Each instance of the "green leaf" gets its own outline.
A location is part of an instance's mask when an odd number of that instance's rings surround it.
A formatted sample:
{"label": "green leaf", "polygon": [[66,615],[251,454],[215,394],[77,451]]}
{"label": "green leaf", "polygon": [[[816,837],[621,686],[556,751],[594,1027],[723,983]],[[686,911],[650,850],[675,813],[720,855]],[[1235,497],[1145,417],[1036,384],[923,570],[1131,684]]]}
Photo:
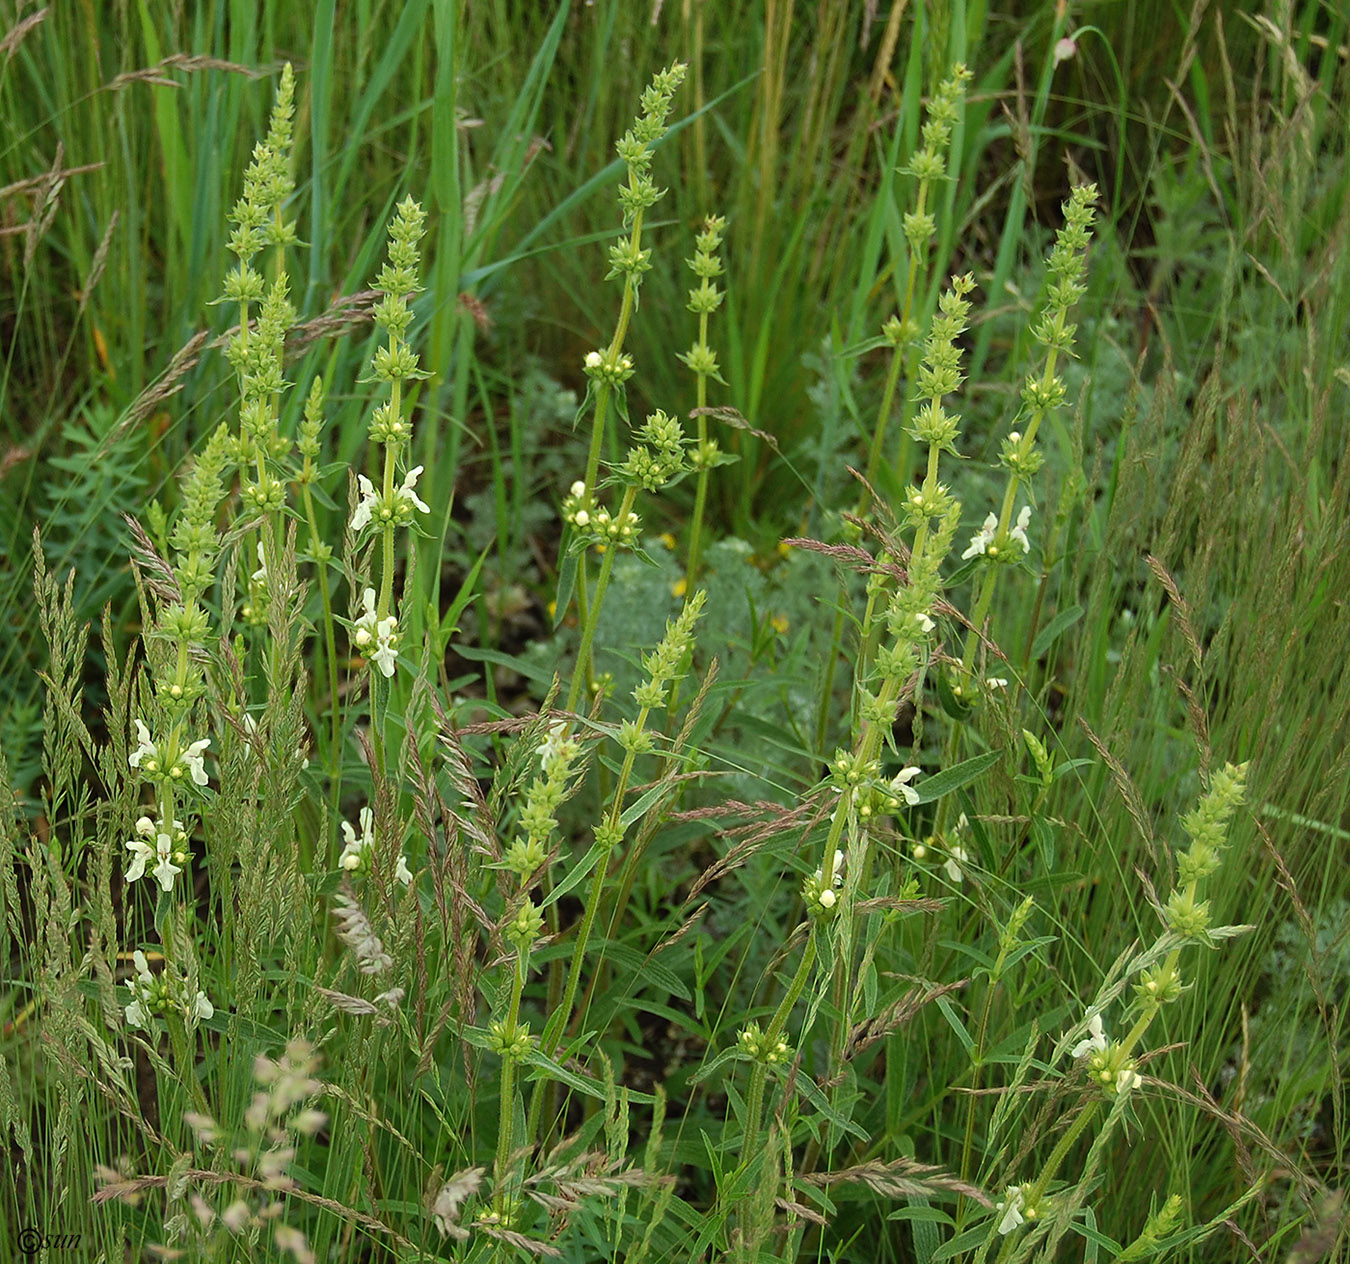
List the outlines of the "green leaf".
{"label": "green leaf", "polygon": [[800,1094],[810,1102],[815,1111],[842,1132],[846,1132],[865,1142],[869,1139],[868,1133],[857,1124],[834,1109],[827,1096],[806,1073],[799,1073],[794,1084]]}
{"label": "green leaf", "polygon": [[720,1053],[689,1077],[688,1084],[692,1087],[704,1081],[716,1070],[726,1063],[741,1056],[739,1046],[733,1045]]}
{"label": "green leaf", "polygon": [[911,1222],[915,1254],[918,1264],[929,1264],[940,1244],[940,1238],[937,1229],[937,1224],[954,1225],[952,1218],[940,1209],[931,1207],[926,1196],[917,1194],[907,1196],[908,1206],[891,1213],[889,1220],[907,1220]]}
{"label": "green leaf", "polygon": [[947,672],[940,671],[936,675],[936,690],[940,705],[949,717],[958,721],[964,721],[971,714],[972,706],[970,702],[957,697],[953,690],[951,679]]}
{"label": "green leaf", "polygon": [[579,567],[579,558],[580,554],[569,549],[564,555],[558,574],[558,584],[555,596],[555,606],[553,614],[552,630],[556,631],[566,614],[571,603]]}
{"label": "green leaf", "polygon": [[653,805],[669,793],[674,788],[670,783],[660,782],[645,793],[625,810],[620,817],[620,823],[625,829],[646,815]]}
{"label": "green leaf", "polygon": [[958,1235],[939,1247],[931,1256],[931,1264],[938,1264],[942,1261],[959,1257],[983,1242],[989,1237],[989,1227],[986,1221]]}
{"label": "green leaf", "polygon": [[1084,612],[1082,605],[1075,604],[1057,614],[1039,633],[1033,642],[1031,654],[1032,659],[1039,659],[1065,631],[1080,619]]}
{"label": "green leaf", "polygon": [[579,862],[573,864],[566,877],[541,902],[540,907],[545,908],[554,903],[584,880],[595,865],[599,848],[597,844],[593,843]]}
{"label": "green leaf", "polygon": [[985,753],[943,770],[919,782],[914,788],[919,797],[919,805],[931,802],[975,780],[1000,760],[1003,752],[999,749]]}
{"label": "green leaf", "polygon": [[947,997],[939,997],[935,1002],[968,1053],[972,1053],[975,1047],[975,1041],[966,1028]]}
{"label": "green leaf", "polygon": [[457,594],[443,618],[438,620],[434,610],[430,612],[429,625],[436,629],[437,658],[442,660],[451,638],[458,629],[458,619],[473,599],[477,580],[492,546],[488,545],[483,551],[461,584]]}
{"label": "green leaf", "polygon": [[687,1002],[692,1000],[692,994],[686,984],[669,968],[649,958],[647,954],[638,951],[624,944],[610,943],[606,949],[606,955],[632,972],[643,985],[649,985]]}
{"label": "green leaf", "polygon": [[462,645],[457,648],[457,653],[465,659],[495,664],[507,667],[545,687],[552,683],[553,674],[544,667],[529,663],[519,657],[494,650],[476,646]]}
{"label": "green leaf", "polygon": [[[562,1082],[576,1091],[599,1100],[606,1100],[603,1082],[588,1079],[569,1070],[535,1048],[524,1060],[525,1065],[534,1069],[534,1073],[526,1076],[527,1080],[552,1079]],[[649,1105],[654,1104],[655,1097],[625,1086],[629,1100]]]}

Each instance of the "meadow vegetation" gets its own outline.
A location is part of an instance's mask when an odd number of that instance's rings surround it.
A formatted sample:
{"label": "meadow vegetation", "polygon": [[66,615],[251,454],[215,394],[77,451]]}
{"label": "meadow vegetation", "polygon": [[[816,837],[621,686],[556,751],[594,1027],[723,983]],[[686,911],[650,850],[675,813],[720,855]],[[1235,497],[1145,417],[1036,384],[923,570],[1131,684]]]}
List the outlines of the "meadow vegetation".
{"label": "meadow vegetation", "polygon": [[193,6],[11,5],[0,11],[0,611],[0,1023],[5,1247],[41,1258],[131,1259],[792,1261],[1319,1260],[1345,1253],[1350,855],[1350,474],[1344,458],[1350,375],[1350,31],[1338,5],[801,4],[786,0],[546,5],[205,0]]}

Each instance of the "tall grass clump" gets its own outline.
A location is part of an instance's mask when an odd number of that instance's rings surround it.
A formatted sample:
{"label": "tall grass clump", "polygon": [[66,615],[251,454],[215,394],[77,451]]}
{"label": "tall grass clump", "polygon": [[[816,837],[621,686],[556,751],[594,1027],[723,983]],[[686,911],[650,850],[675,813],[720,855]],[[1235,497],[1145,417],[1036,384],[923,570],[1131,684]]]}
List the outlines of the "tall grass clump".
{"label": "tall grass clump", "polygon": [[[1299,219],[1268,173],[1301,190],[1336,121],[1275,18],[1262,31],[1281,76],[1282,131],[1223,170],[1260,269],[1234,246],[1211,259],[1221,337],[1212,360],[1169,375],[1121,334],[1135,244],[1117,204],[1075,166],[1047,178],[1027,150],[1012,190],[993,163],[1011,134],[1043,144],[1058,68],[1090,47],[1092,31],[1028,19],[1037,89],[992,123],[984,16],[953,5],[885,23],[860,114],[845,110],[847,6],[826,6],[814,70],[794,85],[792,5],[755,10],[762,76],[710,97],[719,16],[699,3],[648,27],[616,6],[521,21],[540,41],[510,109],[464,71],[475,31],[508,48],[510,5],[485,18],[435,5],[430,176],[382,183],[336,301],[324,269],[333,189],[355,187],[312,114],[333,99],[332,45],[316,34],[307,70],[282,64],[235,197],[200,234],[169,209],[178,244],[211,238],[223,280],[181,386],[181,440],[108,465],[128,579],[89,640],[87,579],[49,541],[71,518],[36,523],[31,546],[40,712],[0,738],[0,862],[7,971],[0,1109],[12,1170],[1,1219],[54,1259],[72,1235],[96,1258],[800,1260],[1311,1259],[1343,1247],[1344,880],[1327,847],[1345,836],[1342,685],[1312,669],[1334,646],[1343,477],[1329,438],[1338,374],[1302,367],[1310,341],[1259,298],[1333,241],[1345,174],[1338,168],[1311,244],[1260,225]],[[526,179],[528,135],[556,57],[582,66],[621,35],[648,77],[622,103],[594,84],[568,143],[588,174],[605,161],[584,144],[596,117],[613,124],[603,227],[567,243],[588,336],[551,362],[507,318],[520,294],[482,299],[573,205],[568,195],[504,247]],[[1253,401],[1276,384],[1232,350],[1258,318],[1280,329],[1288,412],[1261,428]],[[169,397],[150,388],[89,430],[110,451]],[[793,219],[792,191],[833,159],[847,188]],[[1162,367],[1187,350],[1194,316],[1178,298],[1158,320]],[[1345,326],[1329,283],[1301,295],[1334,355]],[[812,249],[823,307],[788,302],[793,262]],[[180,192],[193,182],[171,109],[154,114]],[[412,5],[377,63],[388,84],[422,14]],[[1226,188],[1199,120],[1197,201]],[[473,170],[478,125],[507,128],[491,169]],[[738,179],[717,175],[733,121],[745,128]],[[1279,689],[1302,689],[1317,723],[1281,711]],[[696,60],[667,60],[672,28]],[[775,426],[775,400],[809,410]]]}

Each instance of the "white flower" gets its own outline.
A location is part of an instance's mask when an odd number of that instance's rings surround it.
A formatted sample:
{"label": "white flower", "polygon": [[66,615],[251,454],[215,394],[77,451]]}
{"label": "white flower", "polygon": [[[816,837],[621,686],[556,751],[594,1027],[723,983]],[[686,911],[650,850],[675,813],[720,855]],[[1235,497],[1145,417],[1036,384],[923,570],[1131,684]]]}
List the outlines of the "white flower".
{"label": "white flower", "polygon": [[996,1211],[1004,1212],[998,1228],[999,1235],[1006,1235],[1025,1222],[1022,1212],[1024,1205],[1023,1186],[1012,1186],[1007,1189],[1005,1199],[996,1203]]}
{"label": "white flower", "polygon": [[819,893],[818,900],[822,907],[828,909],[833,908],[837,901],[836,893],[831,888],[826,888]]}
{"label": "white flower", "polygon": [[1100,1013],[1091,1016],[1087,1024],[1088,1036],[1073,1047],[1071,1051],[1071,1056],[1076,1059],[1080,1058],[1092,1052],[1105,1052],[1108,1043],[1105,1034],[1103,1020]]}
{"label": "white flower", "polygon": [[418,479],[425,468],[420,465],[409,470],[402,484],[395,492],[396,498],[409,502],[420,512],[429,513],[431,508],[418,497],[414,489]]}
{"label": "white flower", "polygon": [[380,497],[370,479],[364,475],[358,475],[357,479],[361,497],[350,523],[350,529],[354,532],[358,532],[371,522],[373,511],[379,506]]}
{"label": "white flower", "polygon": [[211,1019],[215,1012],[212,1004],[203,991],[198,990],[191,1007],[191,1017],[203,1021]]}
{"label": "white flower", "polygon": [[376,629],[377,649],[370,657],[386,678],[392,678],[395,673],[397,661],[397,651],[394,644],[397,628],[397,620],[391,615],[378,622]]}
{"label": "white flower", "polygon": [[[341,827],[346,842],[339,858],[339,867],[349,872],[368,870],[375,842],[373,811],[367,806],[359,810],[360,837],[350,823],[343,821]],[[406,886],[412,883],[412,875],[404,856],[400,854],[396,863],[395,877]]]}
{"label": "white flower", "polygon": [[1007,678],[995,677],[991,677],[986,680],[986,684],[989,689],[1001,689],[1006,688],[1009,682]]}
{"label": "white flower", "polygon": [[138,748],[129,755],[129,765],[134,769],[140,769],[143,760],[148,757],[152,760],[158,760],[157,746],[150,740],[150,734],[146,725],[139,718],[134,721],[139,743]]}
{"label": "white flower", "polygon": [[1118,1073],[1116,1079],[1116,1093],[1123,1096],[1139,1083],[1139,1077],[1136,1071],[1129,1067],[1124,1067]]}
{"label": "white flower", "polygon": [[603,358],[600,352],[596,350],[592,350],[586,354],[584,361],[585,368],[591,370],[599,369],[603,363]]}
{"label": "white flower", "polygon": [[935,624],[928,614],[923,612],[918,612],[915,617],[921,628],[924,633],[930,633],[934,630]]}
{"label": "white flower", "polygon": [[1031,520],[1032,511],[1030,505],[1025,505],[1020,511],[1015,526],[1009,531],[1009,538],[1018,542],[1025,554],[1031,550],[1026,532]]}
{"label": "white flower", "polygon": [[205,738],[188,745],[182,756],[182,760],[187,766],[195,784],[205,787],[208,783],[208,778],[204,768],[203,753],[210,743],[210,738]]}
{"label": "white flower", "polygon": [[125,1014],[128,1025],[148,1030],[150,1026],[150,1013],[144,1005],[144,1000],[148,990],[154,986],[154,977],[151,973],[144,952],[138,949],[133,952],[133,961],[137,978],[127,983],[132,993],[132,1000],[125,1008]]}
{"label": "white flower", "polygon": [[172,864],[172,841],[169,835],[160,832],[157,837],[157,847],[158,863],[152,872],[165,892],[171,892],[174,877],[182,872],[181,867]]}
{"label": "white flower", "polygon": [[364,613],[355,621],[353,639],[359,651],[374,663],[385,677],[392,677],[395,673],[397,658],[395,643],[397,631],[397,619],[391,614],[382,619],[378,618],[376,607],[376,595],[374,589],[367,587],[362,593]]}
{"label": "white flower", "polygon": [[969,559],[977,555],[985,554],[988,546],[993,540],[997,532],[998,521],[996,515],[991,512],[987,516],[982,526],[972,538],[969,545],[962,555],[963,560]]}
{"label": "white flower", "polygon": [[562,751],[563,743],[566,739],[566,725],[564,721],[557,721],[551,725],[544,740],[540,744],[538,752],[542,770],[547,771]]}
{"label": "white flower", "polygon": [[958,884],[963,881],[963,872],[960,866],[968,861],[969,857],[965,849],[956,844],[950,845],[948,858],[944,863],[943,868],[952,882]]}
{"label": "white flower", "polygon": [[259,565],[257,570],[252,573],[251,579],[258,583],[265,583],[268,575],[266,565],[264,547],[263,543],[260,539],[257,543],[257,557]]}
{"label": "white flower", "polygon": [[[173,880],[183,869],[174,864],[176,844],[180,852],[185,849],[186,837],[182,820],[173,819],[171,830],[143,815],[136,822],[137,837],[127,842],[126,847],[132,854],[132,861],[125,874],[126,882],[134,882],[143,877],[150,862],[155,861],[152,871],[166,893],[172,889]],[[147,839],[155,840],[152,845]]]}
{"label": "white flower", "polygon": [[920,797],[917,791],[907,784],[922,772],[918,766],[906,766],[890,781],[890,788],[893,796],[902,796],[909,805],[914,806],[919,805]]}
{"label": "white flower", "polygon": [[373,641],[377,619],[375,589],[368,587],[363,590],[362,598],[364,612],[354,623],[354,641],[358,648],[363,650]]}
{"label": "white flower", "polygon": [[344,820],[341,826],[346,842],[339,860],[339,867],[350,871],[360,867],[374,844],[373,811],[368,806],[360,809],[359,816],[361,835],[359,839],[352,825]]}
{"label": "white flower", "polygon": [[586,489],[585,481],[577,480],[571,485],[570,494],[573,498],[580,499],[585,495]]}

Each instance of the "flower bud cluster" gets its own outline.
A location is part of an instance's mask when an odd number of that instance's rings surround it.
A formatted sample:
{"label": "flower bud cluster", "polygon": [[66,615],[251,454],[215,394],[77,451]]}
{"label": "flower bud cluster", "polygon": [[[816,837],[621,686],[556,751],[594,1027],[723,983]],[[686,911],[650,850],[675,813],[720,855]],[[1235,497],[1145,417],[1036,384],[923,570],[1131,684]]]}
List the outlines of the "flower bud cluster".
{"label": "flower bud cluster", "polygon": [[581,753],[580,743],[567,735],[565,722],[559,721],[550,727],[547,737],[539,749],[540,773],[530,784],[519,818],[520,833],[505,852],[504,866],[524,884],[543,864],[547,854],[547,841],[557,826],[556,813],[568,796],[573,767]]}
{"label": "flower bud cluster", "polygon": [[524,953],[531,947],[541,934],[544,923],[544,915],[529,897],[525,897],[512,917],[508,919],[504,928],[505,937],[519,952]]}
{"label": "flower bud cluster", "polygon": [[857,789],[873,780],[879,772],[879,763],[874,759],[869,759],[862,750],[852,751],[845,748],[838,748],[830,764],[831,784],[841,792]]}
{"label": "flower bud cluster", "polygon": [[621,387],[635,372],[634,362],[631,356],[624,352],[612,357],[606,352],[594,350],[586,354],[583,363],[583,370],[588,378],[612,388]]}
{"label": "flower bud cluster", "polygon": [[[1034,476],[1044,465],[1044,457],[1031,436],[1023,436],[1019,431],[1012,431],[1003,441],[1000,452],[999,463],[1020,479],[1024,481]],[[1026,398],[1025,392],[1023,398],[1025,404]]]}
{"label": "flower bud cluster", "polygon": [[681,679],[687,672],[691,661],[694,638],[692,632],[706,605],[707,590],[699,590],[685,604],[678,616],[673,620],[668,621],[665,635],[655,650],[643,658],[643,666],[649,678],[633,690],[633,698],[644,711],[665,705],[669,686]]}
{"label": "flower bud cluster", "polygon": [[1210,789],[1194,810],[1182,818],[1182,826],[1191,839],[1191,847],[1178,858],[1178,883],[1184,885],[1197,881],[1212,874],[1221,865],[1221,853],[1226,845],[1229,820],[1244,798],[1246,767],[1229,764],[1213,776]]}
{"label": "flower bud cluster", "polygon": [[1141,972],[1139,982],[1133,985],[1138,1004],[1147,1008],[1156,1008],[1164,1004],[1173,1003],[1180,998],[1183,988],[1181,974],[1175,963],[1169,960]]}
{"label": "flower bud cluster", "polygon": [[[710,470],[725,462],[716,440],[704,438],[698,441],[689,455],[689,465],[695,471]],[[725,458],[730,461],[736,458]]]}
{"label": "flower bud cluster", "polygon": [[971,74],[963,64],[957,64],[953,69],[951,76],[940,85],[931,100],[922,133],[922,146],[899,171],[916,179],[920,185],[917,209],[902,217],[902,228],[911,251],[917,256],[925,254],[936,230],[934,216],[925,210],[929,186],[933,183],[945,179],[948,153],[953,128],[959,116],[960,106]]}
{"label": "flower bud cluster", "polygon": [[950,145],[952,130],[958,118],[966,87],[972,76],[964,64],[958,63],[953,67],[951,76],[939,85],[929,105],[926,120],[922,130],[922,146],[900,171],[917,179],[930,182],[944,178],[947,152]]}
{"label": "flower bud cluster", "polygon": [[918,341],[920,331],[918,323],[912,318],[902,321],[899,316],[894,314],[883,323],[881,334],[887,345],[893,348],[908,347]]}
{"label": "flower bud cluster", "polygon": [[240,259],[236,269],[227,277],[225,295],[227,300],[244,304],[260,299],[264,291],[264,279],[251,265],[253,257],[267,246],[283,247],[297,240],[294,223],[281,219],[280,210],[295,188],[289,173],[288,156],[291,144],[294,109],[294,74],[289,62],[283,68],[271,114],[268,132],[264,140],[255,146],[251,163],[245,172],[243,194],[231,211],[230,219],[235,226],[229,237],[229,249]]}
{"label": "flower bud cluster", "polygon": [[632,126],[616,144],[616,151],[628,168],[628,184],[620,187],[620,200],[623,211],[625,230],[632,228],[639,215],[654,205],[665,192],[657,188],[650,175],[654,146],[666,135],[668,118],[675,94],[685,78],[687,67],[681,63],[673,63],[670,67],[656,74],[640,99],[641,113]]}
{"label": "flower bud cluster", "polygon": [[1054,762],[1053,757],[1043,742],[1028,730],[1023,729],[1022,734],[1027,750],[1032,760],[1043,788],[1047,788],[1052,784],[1054,777]]}
{"label": "flower bud cluster", "polygon": [[[374,308],[374,323],[387,334],[387,344],[376,349],[372,361],[372,374],[375,379],[392,384],[427,377],[419,368],[419,357],[406,346],[406,339],[413,318],[408,299],[421,291],[419,244],[425,230],[425,212],[413,198],[407,197],[397,208],[389,232],[388,258],[376,277],[372,287],[383,295]],[[390,418],[377,410],[370,429],[370,438],[377,443],[397,443],[409,435],[390,433]]]}
{"label": "flower bud cluster", "polygon": [[1076,327],[1067,321],[1067,314],[1085,293],[1086,252],[1090,242],[1097,188],[1091,184],[1076,187],[1062,208],[1064,219],[1048,261],[1047,305],[1032,326],[1032,335],[1050,356],[1044,372],[1030,372],[1022,389],[1023,410],[1028,419],[1025,440],[1014,431],[1014,451],[1004,444],[1004,462],[1016,476],[1024,476],[1018,465],[1029,466],[1033,474],[1041,460],[1033,450],[1034,437],[1044,414],[1063,405],[1067,390],[1064,381],[1053,372],[1053,362],[1059,355],[1072,356]]}
{"label": "flower bud cluster", "polygon": [[944,518],[958,504],[947,485],[935,481],[931,486],[913,487],[901,505],[902,511],[909,526],[916,528],[933,518]]}
{"label": "flower bud cluster", "polygon": [[615,468],[616,475],[627,484],[654,491],[687,472],[685,449],[689,443],[678,420],[658,410],[648,416],[636,436],[637,441],[629,451],[626,460]]}
{"label": "flower bud cluster", "polygon": [[706,318],[719,307],[723,299],[723,292],[713,283],[725,270],[718,252],[726,222],[721,216],[709,216],[697,238],[694,257],[686,262],[700,282],[698,287],[689,291],[687,310],[700,317],[699,339],[688,352],[678,356],[696,375],[722,381],[716,355],[706,342],[707,323]]}
{"label": "flower bud cluster", "polygon": [[529,1054],[533,1047],[529,1024],[517,1021],[513,1023],[494,1019],[489,1024],[488,1048],[504,1060],[516,1062],[523,1061]]}
{"label": "flower bud cluster", "polygon": [[317,375],[312,383],[304,407],[303,416],[296,444],[297,451],[306,461],[296,480],[301,483],[312,483],[318,475],[314,465],[321,455],[320,437],[323,425],[323,412],[326,400],[326,395],[322,377]]}
{"label": "flower bud cluster", "polygon": [[[223,481],[229,462],[228,448],[231,436],[223,424],[214,431],[199,453],[182,486],[182,503],[170,537],[170,543],[177,555],[174,562],[175,575],[183,600],[182,610],[199,614],[197,599],[214,581],[219,538],[215,525],[216,512],[223,494]],[[193,622],[192,630],[204,636],[208,627],[203,615],[200,623]]]}
{"label": "flower bud cluster", "polygon": [[784,1065],[790,1059],[792,1051],[787,1042],[762,1031],[758,1023],[752,1021],[744,1027],[738,1037],[738,1046],[741,1053],[748,1060],[767,1066]]}
{"label": "flower bud cluster", "polygon": [[[288,170],[294,108],[294,76],[289,64],[284,67],[272,109],[268,135],[254,150],[253,160],[245,173],[243,194],[230,213],[235,226],[228,244],[240,263],[226,278],[223,299],[240,304],[240,327],[227,346],[226,356],[238,376],[241,396],[240,431],[229,454],[243,472],[240,497],[249,510],[260,516],[279,512],[285,503],[284,486],[269,470],[268,463],[285,457],[290,443],[279,434],[276,423],[276,401],[286,385],[282,358],[286,332],[296,320],[283,263],[279,262],[274,280],[268,286],[252,261],[261,250],[271,246],[281,261],[285,247],[298,241],[294,223],[283,218],[282,208],[295,189]],[[250,307],[254,303],[262,304],[255,326],[250,325]]]}
{"label": "flower bud cluster", "polygon": [[[879,695],[895,699],[919,667],[936,626],[933,609],[941,591],[940,567],[951,546],[951,541],[959,519],[960,503],[951,499],[935,531],[917,533],[907,572],[908,583],[895,587],[884,610],[884,617],[888,638],[878,647],[874,661],[879,683]],[[887,726],[894,720],[893,707],[889,710],[864,689],[861,693],[862,718],[870,723]]]}
{"label": "flower bud cluster", "polygon": [[840,854],[836,851],[836,870],[831,881],[826,881],[819,868],[802,882],[801,894],[808,914],[813,920],[820,921],[827,920],[836,915],[840,907],[841,893],[844,883],[843,873],[838,872],[837,863]]}
{"label": "flower bud cluster", "polygon": [[966,274],[952,279],[951,288],[942,295],[923,347],[923,357],[916,381],[918,398],[927,401],[919,409],[909,430],[915,439],[938,449],[956,453],[955,441],[959,431],[959,417],[947,414],[941,406],[942,397],[957,391],[964,379],[960,371],[961,350],[957,342],[966,330],[971,306],[966,296],[974,289],[973,276]]}
{"label": "flower bud cluster", "polygon": [[1173,891],[1164,908],[1164,919],[1169,929],[1183,938],[1205,941],[1211,921],[1209,902],[1198,898],[1190,887],[1184,889],[1180,888]]}
{"label": "flower bud cluster", "polygon": [[1178,885],[1167,901],[1164,910],[1164,920],[1171,931],[1187,938],[1208,942],[1210,913],[1208,901],[1199,899],[1198,884],[1219,868],[1231,817],[1244,798],[1247,766],[1229,763],[1213,776],[1210,788],[1193,811],[1182,818],[1182,825],[1191,840],[1191,847],[1178,857]]}

